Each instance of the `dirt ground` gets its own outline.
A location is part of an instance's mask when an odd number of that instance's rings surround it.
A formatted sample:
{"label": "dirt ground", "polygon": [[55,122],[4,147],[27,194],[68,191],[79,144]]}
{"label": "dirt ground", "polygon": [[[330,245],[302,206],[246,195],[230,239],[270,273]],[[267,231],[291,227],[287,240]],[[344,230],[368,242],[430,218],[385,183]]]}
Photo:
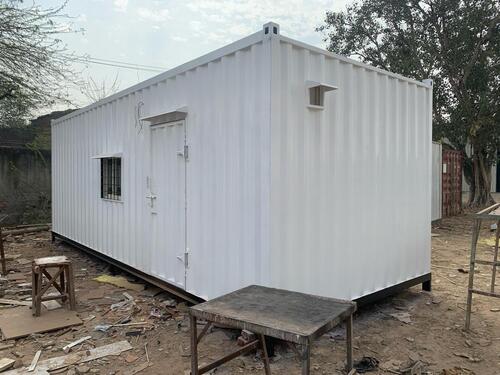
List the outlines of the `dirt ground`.
{"label": "dirt ground", "polygon": [[[395,296],[363,308],[356,314],[354,322],[354,356],[356,361],[365,356],[374,357],[380,362],[379,367],[373,374],[411,374],[406,369],[420,361],[421,367],[414,374],[500,374],[500,299],[474,296],[472,331],[467,333],[463,331],[465,312],[468,261],[471,233],[471,221],[463,215],[443,220],[433,229],[432,254],[433,292],[429,293],[415,287]],[[189,374],[189,334],[185,303],[168,303],[172,297],[164,293],[154,296],[156,290],[151,287],[142,292],[124,289],[92,280],[97,276],[113,272],[108,266],[67,245],[58,242],[51,244],[49,232],[40,232],[8,239],[5,245],[7,255],[21,256],[7,262],[8,269],[25,273],[29,281],[30,264],[25,262],[39,256],[66,255],[74,262],[79,316],[85,320],[84,324],[69,330],[61,330],[0,343],[0,349],[6,344],[15,344],[10,348],[0,350],[0,357],[16,359],[16,366],[28,366],[37,350],[42,349],[41,360],[64,355],[62,346],[89,334],[91,339],[76,347],[72,351],[80,351],[127,339],[134,348],[115,357],[109,356],[67,370],[61,373],[132,374],[141,369],[140,374]],[[344,330],[340,327],[324,336],[314,344],[312,352],[312,374],[342,374],[345,358],[345,343]],[[237,332],[215,329],[204,338],[200,347],[200,363],[206,363],[232,351],[236,346]],[[258,353],[238,358],[216,370],[216,374],[264,374]],[[271,367],[273,374],[300,374],[299,363],[294,352],[286,346],[277,345]],[[485,224],[478,254],[484,259],[492,259],[492,233]],[[126,326],[110,328],[107,332],[96,331],[94,326],[119,322],[150,322],[145,328]],[[487,290],[490,281],[491,269],[480,265],[475,285]],[[134,302],[110,309],[110,305],[126,300],[123,291],[133,296]],[[393,317],[394,312],[406,315],[410,320],[405,323]],[[14,293],[3,298],[25,299],[29,296]],[[12,306],[1,305],[0,315]],[[149,367],[140,367],[149,361]]]}

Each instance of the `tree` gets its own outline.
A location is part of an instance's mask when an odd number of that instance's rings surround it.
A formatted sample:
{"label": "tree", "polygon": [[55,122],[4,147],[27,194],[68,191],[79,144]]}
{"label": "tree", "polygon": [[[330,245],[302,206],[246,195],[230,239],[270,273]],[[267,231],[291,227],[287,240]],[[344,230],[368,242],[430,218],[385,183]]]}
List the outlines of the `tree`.
{"label": "tree", "polygon": [[57,35],[63,33],[74,32],[68,16],[62,13],[66,3],[54,8],[43,8],[33,3],[25,7],[23,0],[0,0],[0,126],[10,126],[26,120],[34,111],[51,106],[56,103],[69,103],[67,92],[68,82],[75,82],[75,76],[70,67],[73,58]]}
{"label": "tree", "polygon": [[112,82],[108,85],[105,80],[104,80],[99,83],[95,81],[92,77],[88,77],[87,81],[82,85],[80,90],[83,95],[93,103],[103,99],[119,91],[120,83],[118,79],[118,73]]}
{"label": "tree", "polygon": [[500,2],[493,0],[361,0],[350,5],[342,12],[326,12],[325,23],[317,30],[324,33],[330,51],[360,59],[370,64],[419,80],[430,78],[434,80],[433,131],[434,140],[440,140],[463,152],[465,159],[465,177],[470,185],[469,206],[481,206],[493,200],[490,193],[491,179],[491,166],[496,162],[497,152],[500,148]]}

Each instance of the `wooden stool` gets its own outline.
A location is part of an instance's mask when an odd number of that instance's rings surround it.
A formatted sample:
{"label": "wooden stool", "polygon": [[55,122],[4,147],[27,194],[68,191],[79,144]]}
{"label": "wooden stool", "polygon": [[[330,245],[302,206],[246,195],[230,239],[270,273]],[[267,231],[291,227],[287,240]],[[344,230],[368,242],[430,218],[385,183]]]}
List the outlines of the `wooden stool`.
{"label": "wooden stool", "polygon": [[[69,259],[65,256],[54,256],[34,259],[32,265],[32,305],[33,315],[40,316],[41,312],[41,302],[50,300],[61,299],[63,303],[69,301],[70,310],[76,310],[76,301],[74,289],[74,282],[72,265]],[[52,296],[43,296],[52,285],[61,294]],[[47,269],[56,269],[56,271],[52,276]],[[47,282],[44,286],[44,275]]]}

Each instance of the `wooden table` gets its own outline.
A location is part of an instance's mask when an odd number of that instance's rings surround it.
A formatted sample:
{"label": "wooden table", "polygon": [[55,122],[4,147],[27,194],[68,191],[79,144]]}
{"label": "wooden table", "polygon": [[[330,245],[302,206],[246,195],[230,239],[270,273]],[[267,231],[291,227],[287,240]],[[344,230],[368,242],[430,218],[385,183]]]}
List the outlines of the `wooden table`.
{"label": "wooden table", "polygon": [[[500,298],[500,294],[495,289],[497,269],[500,265],[500,261],[498,257],[499,253],[500,229],[500,203],[497,203],[477,213],[470,215],[473,219],[473,227],[470,260],[469,278],[467,298],[466,315],[465,330],[469,330],[470,328],[473,294],[475,294],[492,297]],[[482,221],[494,221],[497,225],[495,237],[495,245],[493,255],[493,260],[476,259],[477,251],[477,245],[481,228]],[[476,265],[485,265],[490,266],[492,271],[490,289],[489,291],[478,289],[474,286],[474,278],[476,270]]]}
{"label": "wooden table", "polygon": [[[264,368],[267,375],[271,374],[264,336],[277,338],[299,346],[303,375],[310,374],[310,352],[312,342],[342,322],[346,322],[347,371],[352,370],[352,317],[357,308],[355,302],[322,297],[283,290],[252,285],[201,304],[189,308],[191,335],[191,375],[197,375],[205,373],[231,360],[260,346],[263,350],[264,358]],[[199,368],[197,345],[213,323],[239,329],[244,329],[255,333],[258,338],[230,354],[212,363]],[[201,319],[207,322],[198,336],[197,330],[197,319]]]}

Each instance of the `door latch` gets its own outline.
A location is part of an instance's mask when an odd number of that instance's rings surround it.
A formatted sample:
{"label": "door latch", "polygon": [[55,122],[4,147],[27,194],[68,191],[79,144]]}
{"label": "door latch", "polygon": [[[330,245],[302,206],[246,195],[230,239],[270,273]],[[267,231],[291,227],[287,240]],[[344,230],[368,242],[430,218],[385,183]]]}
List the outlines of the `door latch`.
{"label": "door latch", "polygon": [[154,205],[154,201],[157,197],[157,196],[153,194],[150,194],[145,197],[150,200],[150,207],[153,207]]}

